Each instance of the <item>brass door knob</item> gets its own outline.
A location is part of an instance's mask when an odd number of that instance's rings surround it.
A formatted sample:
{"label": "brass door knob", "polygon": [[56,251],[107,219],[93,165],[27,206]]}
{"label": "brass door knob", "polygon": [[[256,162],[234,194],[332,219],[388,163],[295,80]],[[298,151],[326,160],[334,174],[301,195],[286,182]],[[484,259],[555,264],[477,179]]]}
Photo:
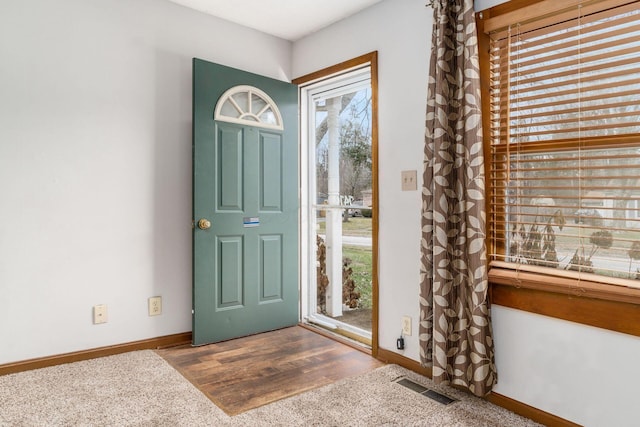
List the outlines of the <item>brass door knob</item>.
{"label": "brass door knob", "polygon": [[198,227],[203,230],[206,230],[210,228],[211,226],[211,222],[208,220],[204,218],[203,218],[198,221]]}

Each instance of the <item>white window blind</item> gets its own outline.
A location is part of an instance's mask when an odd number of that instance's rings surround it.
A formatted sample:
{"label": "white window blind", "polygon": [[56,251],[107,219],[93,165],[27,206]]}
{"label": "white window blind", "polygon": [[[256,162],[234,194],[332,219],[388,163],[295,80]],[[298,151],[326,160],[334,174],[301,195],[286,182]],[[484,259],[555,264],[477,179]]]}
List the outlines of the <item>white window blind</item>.
{"label": "white window blind", "polygon": [[640,1],[583,1],[563,9],[556,2],[553,11],[534,16],[528,13],[520,13],[521,20],[496,29],[490,33],[490,146],[488,188],[490,239],[493,265],[608,281],[604,277],[622,279],[625,285],[640,286]]}

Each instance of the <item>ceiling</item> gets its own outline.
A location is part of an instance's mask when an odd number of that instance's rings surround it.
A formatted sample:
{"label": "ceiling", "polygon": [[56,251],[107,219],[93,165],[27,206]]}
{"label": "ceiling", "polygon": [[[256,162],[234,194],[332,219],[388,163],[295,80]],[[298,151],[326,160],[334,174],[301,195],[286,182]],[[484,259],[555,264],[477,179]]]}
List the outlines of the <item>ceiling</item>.
{"label": "ceiling", "polygon": [[176,3],[248,27],[288,40],[294,41],[364,9],[383,0],[169,0]]}

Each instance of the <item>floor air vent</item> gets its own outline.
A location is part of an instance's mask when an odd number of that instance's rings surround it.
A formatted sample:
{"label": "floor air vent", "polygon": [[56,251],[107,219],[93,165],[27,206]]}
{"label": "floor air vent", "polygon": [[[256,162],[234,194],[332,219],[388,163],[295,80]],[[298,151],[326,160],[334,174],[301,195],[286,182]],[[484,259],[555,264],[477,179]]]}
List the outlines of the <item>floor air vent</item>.
{"label": "floor air vent", "polygon": [[404,378],[397,381],[397,383],[418,393],[423,395],[444,405],[448,405],[455,402],[456,400],[449,397],[433,390],[427,388],[410,380]]}

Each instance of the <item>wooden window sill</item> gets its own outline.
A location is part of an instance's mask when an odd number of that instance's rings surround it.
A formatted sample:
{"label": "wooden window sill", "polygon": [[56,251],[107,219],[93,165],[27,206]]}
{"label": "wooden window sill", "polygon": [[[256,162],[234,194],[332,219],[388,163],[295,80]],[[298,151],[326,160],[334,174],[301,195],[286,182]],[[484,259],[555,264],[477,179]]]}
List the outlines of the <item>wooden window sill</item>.
{"label": "wooden window sill", "polygon": [[640,289],[624,287],[568,278],[550,276],[537,273],[510,270],[492,267],[489,272],[489,280],[491,287],[491,300],[494,304],[615,331],[640,337]]}

